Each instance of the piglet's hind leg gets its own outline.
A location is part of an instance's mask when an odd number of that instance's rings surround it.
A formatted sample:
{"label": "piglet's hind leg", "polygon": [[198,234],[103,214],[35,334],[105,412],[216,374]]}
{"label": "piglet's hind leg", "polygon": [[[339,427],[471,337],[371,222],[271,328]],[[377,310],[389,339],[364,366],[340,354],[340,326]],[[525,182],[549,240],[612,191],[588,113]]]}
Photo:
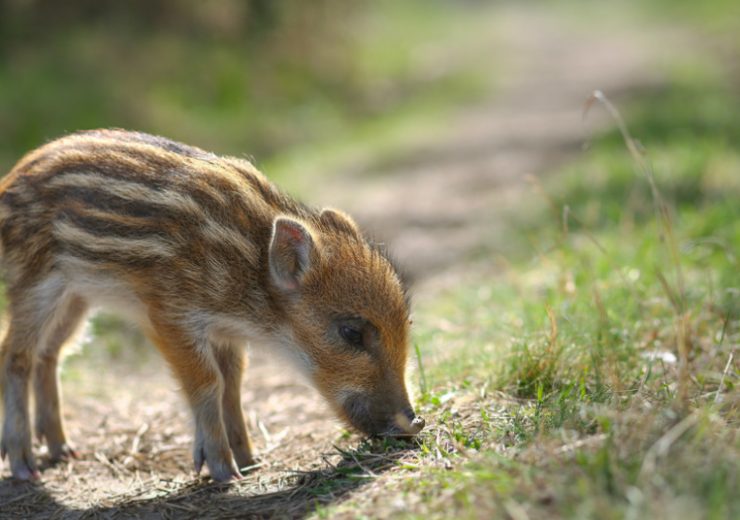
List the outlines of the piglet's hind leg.
{"label": "piglet's hind leg", "polygon": [[40,478],[32,451],[29,411],[29,388],[35,360],[40,344],[54,324],[58,317],[57,313],[64,298],[64,284],[61,278],[52,275],[34,285],[26,283],[9,287],[9,329],[0,349],[0,380],[4,406],[4,414],[0,447],[0,454],[9,458],[11,472],[14,477],[21,480],[34,480]]}
{"label": "piglet's hind leg", "polygon": [[35,428],[38,439],[46,441],[51,461],[54,462],[77,455],[66,439],[61,416],[61,401],[57,366],[59,353],[64,344],[68,342],[79,328],[84,319],[87,308],[86,303],[80,298],[75,296],[66,301],[63,308],[59,310],[59,319],[41,347],[34,368],[34,390],[36,415]]}
{"label": "piglet's hind leg", "polygon": [[0,378],[4,405],[4,413],[0,451],[2,458],[8,457],[12,476],[17,479],[24,480],[35,480],[40,478],[32,451],[29,412],[29,382],[32,370],[33,356],[33,347],[29,344],[27,334],[21,333],[12,324],[2,345],[2,362]]}

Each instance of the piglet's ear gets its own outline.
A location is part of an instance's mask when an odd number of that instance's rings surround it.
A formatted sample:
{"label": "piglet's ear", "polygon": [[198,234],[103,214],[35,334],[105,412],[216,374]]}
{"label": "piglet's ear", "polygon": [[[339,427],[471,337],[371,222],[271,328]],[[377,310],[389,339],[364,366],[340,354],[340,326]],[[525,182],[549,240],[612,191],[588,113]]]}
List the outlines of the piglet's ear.
{"label": "piglet's ear", "polygon": [[277,287],[286,291],[294,291],[300,287],[303,276],[310,267],[312,253],[315,247],[313,238],[308,229],[300,222],[291,218],[281,216],[274,220],[269,252],[269,264],[270,274]]}
{"label": "piglet's ear", "polygon": [[355,236],[360,236],[360,232],[358,226],[350,216],[339,210],[332,208],[324,208],[320,214],[320,220],[323,224]]}

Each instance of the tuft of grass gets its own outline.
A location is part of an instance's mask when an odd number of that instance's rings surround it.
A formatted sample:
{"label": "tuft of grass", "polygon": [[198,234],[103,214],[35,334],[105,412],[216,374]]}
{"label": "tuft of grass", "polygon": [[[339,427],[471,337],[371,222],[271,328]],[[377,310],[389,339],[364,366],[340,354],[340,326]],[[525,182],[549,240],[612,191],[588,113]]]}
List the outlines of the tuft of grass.
{"label": "tuft of grass", "polygon": [[419,385],[422,396],[421,396],[423,400],[428,396],[428,392],[429,388],[423,363],[422,355],[420,347],[418,343],[414,343],[414,348],[416,356],[417,361],[417,365],[419,373]]}

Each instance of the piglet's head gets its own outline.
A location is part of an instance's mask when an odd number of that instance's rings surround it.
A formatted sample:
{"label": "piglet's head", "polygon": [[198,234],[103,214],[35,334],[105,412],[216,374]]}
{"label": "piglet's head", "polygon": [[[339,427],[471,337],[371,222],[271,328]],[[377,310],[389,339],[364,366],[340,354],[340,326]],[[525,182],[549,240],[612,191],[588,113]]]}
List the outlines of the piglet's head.
{"label": "piglet's head", "polygon": [[304,220],[281,215],[274,220],[269,252],[269,278],[288,325],[290,347],[304,360],[310,379],[340,417],[350,425],[368,435],[389,436],[414,436],[424,427],[424,420],[416,416],[409,401],[405,380],[409,335],[409,307],[403,286],[395,269],[381,251],[366,241],[351,218],[337,210],[325,209],[316,217]]}

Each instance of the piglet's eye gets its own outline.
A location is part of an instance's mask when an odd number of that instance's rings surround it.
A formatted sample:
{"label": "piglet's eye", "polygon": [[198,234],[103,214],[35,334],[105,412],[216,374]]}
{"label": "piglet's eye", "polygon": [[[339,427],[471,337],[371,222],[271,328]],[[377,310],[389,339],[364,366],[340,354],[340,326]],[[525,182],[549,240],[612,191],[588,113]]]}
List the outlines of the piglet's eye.
{"label": "piglet's eye", "polygon": [[361,331],[351,326],[347,325],[340,325],[339,328],[339,333],[342,338],[349,344],[355,347],[364,347],[363,336]]}

